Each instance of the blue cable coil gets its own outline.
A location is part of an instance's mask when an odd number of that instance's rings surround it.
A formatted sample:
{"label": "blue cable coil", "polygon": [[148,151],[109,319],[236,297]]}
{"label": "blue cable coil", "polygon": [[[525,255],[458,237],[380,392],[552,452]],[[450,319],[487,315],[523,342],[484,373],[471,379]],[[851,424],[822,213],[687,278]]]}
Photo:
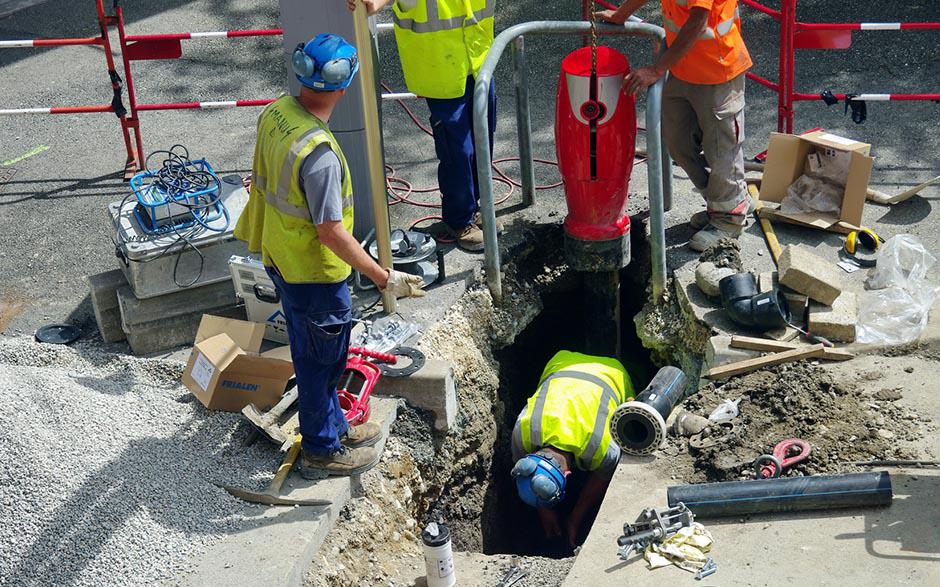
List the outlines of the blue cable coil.
{"label": "blue cable coil", "polygon": [[132,177],[130,184],[138,203],[134,211],[137,221],[144,232],[151,235],[168,234],[200,225],[206,230],[221,232],[227,229],[228,221],[225,227],[215,228],[209,225],[214,221],[229,214],[220,200],[221,182],[211,166],[204,158],[193,161],[181,158],[166,162],[161,169],[141,171]]}

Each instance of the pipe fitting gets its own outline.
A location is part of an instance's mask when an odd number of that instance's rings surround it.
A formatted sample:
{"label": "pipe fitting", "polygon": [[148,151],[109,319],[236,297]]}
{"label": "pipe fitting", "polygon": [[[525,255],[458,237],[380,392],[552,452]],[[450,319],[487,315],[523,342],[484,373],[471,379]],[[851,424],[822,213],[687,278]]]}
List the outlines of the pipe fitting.
{"label": "pipe fitting", "polygon": [[764,331],[786,326],[791,320],[788,303],[782,291],[777,286],[768,292],[760,293],[755,276],[749,272],[743,272],[723,278],[719,283],[719,291],[723,307],[734,323],[749,329]]}

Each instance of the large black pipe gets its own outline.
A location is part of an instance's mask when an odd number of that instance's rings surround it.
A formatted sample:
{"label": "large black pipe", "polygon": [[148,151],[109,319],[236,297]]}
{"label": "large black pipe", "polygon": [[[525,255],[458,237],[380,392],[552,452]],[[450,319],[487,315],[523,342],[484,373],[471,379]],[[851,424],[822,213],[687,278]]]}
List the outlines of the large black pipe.
{"label": "large black pipe", "polygon": [[744,272],[725,277],[718,283],[722,304],[731,319],[736,323],[747,328],[762,331],[783,327],[791,321],[788,303],[784,294],[779,288],[775,287],[770,292],[760,293],[756,279],[752,273]]}
{"label": "large black pipe", "polygon": [[890,475],[886,472],[867,472],[829,476],[808,476],[676,486],[667,488],[668,503],[671,508],[683,502],[699,518],[710,518],[742,515],[891,505],[892,489]]}
{"label": "large black pipe", "polygon": [[667,366],[660,369],[645,390],[632,401],[620,405],[615,411],[610,424],[611,432],[614,439],[624,452],[635,455],[650,454],[662,444],[667,432],[665,423],[675,406],[684,399],[688,380],[682,370],[671,366]]}

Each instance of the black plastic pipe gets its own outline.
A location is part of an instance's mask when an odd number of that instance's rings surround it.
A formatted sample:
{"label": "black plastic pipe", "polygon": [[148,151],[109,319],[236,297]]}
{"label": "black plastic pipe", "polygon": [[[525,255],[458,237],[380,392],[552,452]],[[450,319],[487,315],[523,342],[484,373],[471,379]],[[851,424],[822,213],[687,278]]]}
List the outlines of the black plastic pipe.
{"label": "black plastic pipe", "polygon": [[650,454],[661,445],[666,435],[666,421],[677,404],[684,399],[688,380],[682,370],[671,366],[667,366],[660,369],[645,390],[632,401],[620,405],[615,411],[610,424],[611,432],[614,439],[624,452],[635,455]]}
{"label": "black plastic pipe", "polygon": [[888,506],[892,499],[892,488],[890,476],[887,472],[868,472],[839,475],[794,477],[676,486],[667,488],[668,503],[671,508],[683,502],[699,518],[710,518],[756,514],[862,507]]}
{"label": "black plastic pipe", "polygon": [[723,307],[734,322],[741,326],[755,330],[764,331],[782,327],[788,324],[791,319],[788,303],[784,294],[779,288],[775,287],[769,292],[760,293],[756,279],[752,273],[744,272],[725,277],[718,284]]}

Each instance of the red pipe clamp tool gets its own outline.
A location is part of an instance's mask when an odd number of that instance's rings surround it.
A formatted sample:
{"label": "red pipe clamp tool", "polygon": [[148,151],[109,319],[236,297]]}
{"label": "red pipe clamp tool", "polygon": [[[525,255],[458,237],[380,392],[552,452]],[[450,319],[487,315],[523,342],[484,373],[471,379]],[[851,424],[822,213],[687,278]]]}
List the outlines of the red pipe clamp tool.
{"label": "red pipe clamp tool", "polygon": [[397,357],[391,354],[375,352],[361,347],[350,347],[345,370],[341,382],[337,389],[340,406],[349,425],[354,426],[368,421],[370,413],[369,399],[374,388],[381,375],[381,368],[367,358],[394,365],[397,361]]}
{"label": "red pipe clamp tool", "polygon": [[757,479],[778,478],[784,470],[807,459],[811,450],[811,444],[799,438],[790,438],[778,442],[773,449],[773,454],[765,454],[758,457],[754,463]]}

